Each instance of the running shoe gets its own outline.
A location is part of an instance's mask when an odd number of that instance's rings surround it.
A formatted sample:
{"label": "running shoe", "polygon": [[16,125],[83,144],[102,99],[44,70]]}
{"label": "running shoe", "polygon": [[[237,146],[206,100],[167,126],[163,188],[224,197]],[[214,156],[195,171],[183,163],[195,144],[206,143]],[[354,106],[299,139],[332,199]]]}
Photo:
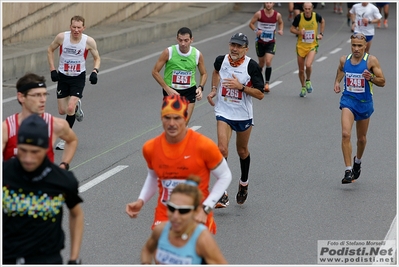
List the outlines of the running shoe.
{"label": "running shoe", "polygon": [[384,21],[384,27],[387,28],[388,28],[388,22],[386,18]]}
{"label": "running shoe", "polygon": [[270,92],[269,85],[268,83],[265,83],[264,88],[264,92],[266,93]]}
{"label": "running shoe", "polygon": [[353,180],[354,178],[355,180],[359,178],[361,171],[361,163],[355,163],[355,156],[354,158],[354,162],[352,172],[353,176]]}
{"label": "running shoe", "polygon": [[239,183],[239,185],[238,192],[236,196],[236,200],[237,204],[243,205],[246,200],[248,195],[248,185],[246,186],[241,185],[241,183]]}
{"label": "running shoe", "polygon": [[301,92],[299,95],[301,97],[306,97],[306,87],[302,87]]}
{"label": "running shoe", "polygon": [[77,104],[76,106],[75,117],[78,122],[81,122],[83,120],[84,114],[84,113],[81,107],[81,100],[79,99]]}
{"label": "running shoe", "polygon": [[354,182],[353,175],[351,170],[346,170],[345,173],[344,178],[342,180],[342,184],[346,184]]}
{"label": "running shoe", "polygon": [[56,150],[64,150],[65,142],[65,141],[61,139],[57,144],[56,146]]}
{"label": "running shoe", "polygon": [[227,192],[226,191],[217,203],[216,202],[215,209],[223,208],[226,208],[229,204],[229,200]]}
{"label": "running shoe", "polygon": [[313,90],[312,85],[310,80],[308,81],[306,81],[306,87],[307,93],[312,93]]}

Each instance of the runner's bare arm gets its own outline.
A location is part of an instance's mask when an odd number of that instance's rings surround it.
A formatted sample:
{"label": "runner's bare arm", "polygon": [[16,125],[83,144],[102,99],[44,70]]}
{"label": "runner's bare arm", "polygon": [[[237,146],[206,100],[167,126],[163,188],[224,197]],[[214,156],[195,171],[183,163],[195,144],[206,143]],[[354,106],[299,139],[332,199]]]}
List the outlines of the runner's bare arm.
{"label": "runner's bare arm", "polygon": [[101,60],[97,46],[96,42],[92,37],[88,36],[87,43],[87,47],[93,57],[94,64],[93,69],[95,68],[98,69],[100,68]]}
{"label": "runner's bare arm", "polygon": [[178,93],[167,85],[164,80],[160,73],[161,70],[169,59],[169,53],[168,48],[167,48],[162,51],[162,52],[156,63],[153,68],[152,73],[152,75],[154,78],[158,83],[169,95],[174,94],[178,94]]}
{"label": "runner's bare arm", "polygon": [[[76,151],[78,143],[78,139],[76,135],[72,129],[70,128],[68,123],[66,120],[59,118],[53,117],[53,124],[54,134],[56,135],[54,140],[58,138],[58,137],[65,141],[65,147],[62,156],[61,162],[65,162],[69,164],[70,164]],[[65,165],[61,165],[62,168]]]}
{"label": "runner's bare arm", "polygon": [[64,38],[64,33],[59,33],[52,42],[49,46],[47,50],[47,57],[50,69],[50,71],[56,70],[54,63],[54,51],[61,45],[62,45]]}
{"label": "runner's bare arm", "polygon": [[369,57],[368,64],[368,69],[370,69],[374,76],[372,80],[372,83],[380,87],[384,87],[385,85],[385,78],[379,63],[378,59],[374,56],[370,55]]}

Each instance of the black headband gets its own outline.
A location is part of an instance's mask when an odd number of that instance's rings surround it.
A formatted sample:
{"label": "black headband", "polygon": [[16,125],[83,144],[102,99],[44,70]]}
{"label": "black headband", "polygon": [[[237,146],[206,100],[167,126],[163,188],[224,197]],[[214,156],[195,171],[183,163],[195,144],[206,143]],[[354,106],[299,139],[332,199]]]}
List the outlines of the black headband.
{"label": "black headband", "polygon": [[46,84],[44,82],[36,83],[33,82],[26,84],[20,87],[19,90],[17,87],[17,92],[21,92],[22,93],[31,89],[36,88],[46,88]]}

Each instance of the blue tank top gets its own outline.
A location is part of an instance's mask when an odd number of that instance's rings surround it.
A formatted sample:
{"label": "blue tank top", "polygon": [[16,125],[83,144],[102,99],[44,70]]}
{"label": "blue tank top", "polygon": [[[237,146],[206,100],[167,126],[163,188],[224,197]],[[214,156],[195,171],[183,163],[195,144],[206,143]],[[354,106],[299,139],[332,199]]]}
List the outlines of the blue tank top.
{"label": "blue tank top", "polygon": [[343,95],[352,97],[362,102],[368,102],[372,101],[373,88],[372,86],[373,84],[365,79],[362,75],[363,71],[367,68],[367,62],[369,54],[365,53],[364,57],[357,65],[353,65],[350,60],[353,54],[349,54],[346,59],[343,69],[344,75],[344,88]]}
{"label": "blue tank top", "polygon": [[202,231],[207,228],[202,224],[198,224],[192,235],[184,246],[180,247],[176,247],[169,242],[168,236],[171,224],[167,221],[158,241],[158,245],[155,257],[157,263],[163,264],[182,265],[197,264],[201,264],[202,259],[196,252],[196,246],[197,240]]}

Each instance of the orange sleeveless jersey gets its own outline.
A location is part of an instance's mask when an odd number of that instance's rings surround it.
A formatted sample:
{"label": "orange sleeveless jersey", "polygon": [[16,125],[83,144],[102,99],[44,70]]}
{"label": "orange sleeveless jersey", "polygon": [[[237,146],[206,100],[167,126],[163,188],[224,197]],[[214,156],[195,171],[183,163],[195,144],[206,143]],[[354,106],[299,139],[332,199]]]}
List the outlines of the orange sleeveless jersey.
{"label": "orange sleeveless jersey", "polygon": [[[192,173],[201,177],[201,181],[199,187],[205,200],[209,193],[210,170],[215,168],[222,161],[223,157],[216,144],[211,139],[188,128],[187,134],[183,141],[176,144],[171,144],[167,143],[164,133],[153,139],[146,142],[143,147],[143,155],[147,162],[148,167],[156,172],[158,179],[158,187],[159,191],[158,202],[155,211],[155,216],[152,228],[156,225],[163,221],[168,221],[167,210],[166,204],[169,199],[169,195],[175,186],[180,183],[185,182],[186,178]],[[212,211],[208,216],[206,225],[214,235],[216,232],[216,224],[214,221]]]}

